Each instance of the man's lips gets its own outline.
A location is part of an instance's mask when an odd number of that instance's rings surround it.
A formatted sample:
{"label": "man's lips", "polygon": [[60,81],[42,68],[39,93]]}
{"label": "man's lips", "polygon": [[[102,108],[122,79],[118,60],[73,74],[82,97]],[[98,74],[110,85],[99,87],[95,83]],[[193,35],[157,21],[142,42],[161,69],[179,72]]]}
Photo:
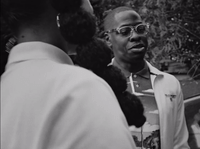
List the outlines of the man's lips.
{"label": "man's lips", "polygon": [[136,48],[140,48],[144,47],[144,44],[140,43],[132,45],[129,49]]}
{"label": "man's lips", "polygon": [[128,51],[139,52],[143,51],[145,48],[144,44],[136,44],[134,45],[129,48],[128,47]]}

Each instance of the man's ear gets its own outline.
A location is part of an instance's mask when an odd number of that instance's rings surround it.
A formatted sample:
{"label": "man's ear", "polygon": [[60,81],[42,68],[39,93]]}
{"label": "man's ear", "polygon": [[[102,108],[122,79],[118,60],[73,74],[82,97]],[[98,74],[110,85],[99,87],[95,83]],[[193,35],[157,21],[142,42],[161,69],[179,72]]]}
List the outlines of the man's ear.
{"label": "man's ear", "polygon": [[111,49],[112,51],[112,47],[111,38],[109,34],[105,34],[105,39],[106,43]]}

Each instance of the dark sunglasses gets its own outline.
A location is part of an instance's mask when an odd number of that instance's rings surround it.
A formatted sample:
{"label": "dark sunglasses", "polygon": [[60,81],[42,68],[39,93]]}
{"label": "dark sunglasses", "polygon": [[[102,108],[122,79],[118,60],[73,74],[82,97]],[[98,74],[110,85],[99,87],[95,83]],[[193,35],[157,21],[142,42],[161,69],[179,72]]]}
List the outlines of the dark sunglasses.
{"label": "dark sunglasses", "polygon": [[112,29],[104,33],[109,33],[116,32],[116,33],[121,35],[125,37],[130,37],[132,35],[133,31],[138,34],[140,35],[145,34],[149,33],[148,32],[149,25],[147,24],[139,24],[135,26],[125,26],[114,29]]}

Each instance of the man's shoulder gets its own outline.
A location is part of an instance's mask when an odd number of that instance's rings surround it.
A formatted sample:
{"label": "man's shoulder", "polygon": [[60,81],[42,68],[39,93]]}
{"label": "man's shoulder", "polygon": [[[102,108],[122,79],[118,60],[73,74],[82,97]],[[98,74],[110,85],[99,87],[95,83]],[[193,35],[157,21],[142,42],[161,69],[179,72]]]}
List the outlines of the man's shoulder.
{"label": "man's shoulder", "polygon": [[107,86],[106,82],[101,78],[99,77],[91,71],[81,67],[72,65],[63,65],[58,68],[55,69],[57,69],[55,75],[59,75],[56,77],[58,82],[59,81],[60,81],[64,83],[76,85],[85,84],[89,83],[101,85]]}
{"label": "man's shoulder", "polygon": [[160,75],[164,77],[166,79],[175,80],[173,81],[177,80],[176,77],[171,74],[161,71],[149,63],[147,61],[147,64],[149,68],[151,73],[156,75]]}
{"label": "man's shoulder", "polygon": [[178,81],[178,79],[173,75],[166,72],[163,72],[161,71],[164,77],[171,80]]}
{"label": "man's shoulder", "polygon": [[73,77],[77,77],[81,79],[92,78],[97,78],[98,76],[96,75],[91,71],[87,69],[74,65],[63,65],[59,68],[58,69],[63,73],[59,75],[72,75]]}

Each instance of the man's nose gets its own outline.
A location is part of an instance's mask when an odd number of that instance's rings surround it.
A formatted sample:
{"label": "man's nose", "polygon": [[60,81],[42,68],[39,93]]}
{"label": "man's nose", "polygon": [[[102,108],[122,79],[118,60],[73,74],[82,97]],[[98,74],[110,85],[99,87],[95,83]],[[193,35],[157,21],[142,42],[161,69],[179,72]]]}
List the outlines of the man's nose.
{"label": "man's nose", "polygon": [[131,42],[136,41],[137,41],[141,40],[141,36],[143,36],[138,34],[134,31],[133,31],[130,36],[129,39]]}

